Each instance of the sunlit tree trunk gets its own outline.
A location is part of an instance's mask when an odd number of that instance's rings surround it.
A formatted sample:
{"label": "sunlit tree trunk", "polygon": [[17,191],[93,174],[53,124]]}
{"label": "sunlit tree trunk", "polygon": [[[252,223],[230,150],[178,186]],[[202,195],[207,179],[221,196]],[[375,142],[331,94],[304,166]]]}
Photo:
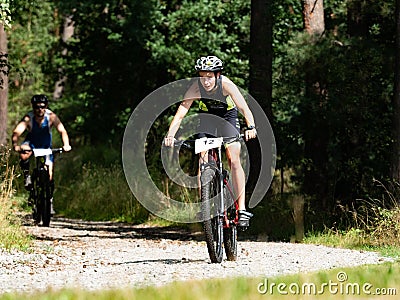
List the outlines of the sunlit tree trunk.
{"label": "sunlit tree trunk", "polygon": [[303,0],[303,17],[304,29],[311,35],[320,35],[325,31],[324,11],[323,0]]}
{"label": "sunlit tree trunk", "polygon": [[396,24],[395,53],[395,69],[394,84],[393,107],[394,112],[393,121],[393,129],[394,147],[392,163],[392,177],[394,181],[400,182],[400,0],[396,0],[395,20]]}
{"label": "sunlit tree trunk", "polygon": [[8,66],[8,62],[7,35],[5,31],[4,25],[0,21],[0,145],[6,145],[7,141],[7,121],[8,99],[8,73],[9,69]]}

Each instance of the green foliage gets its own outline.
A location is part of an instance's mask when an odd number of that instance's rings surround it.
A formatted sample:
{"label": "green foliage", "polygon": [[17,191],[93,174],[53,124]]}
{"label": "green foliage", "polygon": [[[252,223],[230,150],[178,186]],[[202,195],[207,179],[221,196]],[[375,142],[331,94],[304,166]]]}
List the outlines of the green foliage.
{"label": "green foliage", "polygon": [[[328,178],[330,194],[345,201],[367,192],[369,185],[365,184],[375,176],[382,178],[388,174],[390,157],[391,131],[391,93],[392,87],[391,68],[388,62],[387,51],[380,45],[370,40],[362,41],[343,39],[339,43],[336,36],[328,36],[321,39],[315,44],[311,44],[307,35],[301,34],[291,40],[286,49],[286,60],[280,64],[280,77],[275,86],[274,95],[274,109],[276,113],[278,142],[283,161],[289,166],[302,165],[305,169],[318,174],[323,172],[323,176]],[[323,166],[317,164],[306,156],[299,156],[307,142],[320,142],[321,136],[326,140],[326,146],[320,150],[327,156]],[[313,96],[307,92],[305,82],[318,84],[319,94]]]}
{"label": "green foliage", "polygon": [[236,0],[227,1],[213,0],[205,0],[197,1],[185,0],[170,11],[165,5],[148,41],[147,46],[154,62],[159,68],[167,70],[171,80],[196,76],[194,65],[196,59],[201,56],[208,55],[218,55],[226,64],[225,72],[241,87],[248,83],[248,60],[250,17],[250,1]]}
{"label": "green foliage", "polygon": [[58,7],[61,16],[71,16],[74,23],[74,36],[63,45],[67,51],[67,55],[58,61],[59,66],[63,68],[68,77],[64,102],[64,118],[71,126],[71,135],[80,136],[82,142],[89,143],[120,142],[123,130],[129,115],[124,114],[121,119],[121,112],[136,106],[152,88],[156,86],[157,80],[152,75],[153,67],[146,62],[148,55],[144,49],[145,41],[152,27],[152,23],[157,14],[156,5],[157,1],[114,1],[105,2],[101,1],[70,1],[59,3]]}
{"label": "green foliage", "polygon": [[4,26],[6,28],[11,28],[11,24],[12,20],[11,20],[10,1],[8,0],[1,0],[0,3],[0,21]]}
{"label": "green foliage", "polygon": [[58,21],[54,13],[55,8],[53,1],[24,1],[14,0],[10,8],[13,19],[13,26],[8,32],[9,46],[9,62],[11,69],[9,76],[9,122],[14,126],[30,107],[30,99],[33,94],[40,93],[51,94],[54,87],[52,81],[48,80],[52,72],[52,61],[53,57],[52,52],[58,39],[55,33],[57,31]]}

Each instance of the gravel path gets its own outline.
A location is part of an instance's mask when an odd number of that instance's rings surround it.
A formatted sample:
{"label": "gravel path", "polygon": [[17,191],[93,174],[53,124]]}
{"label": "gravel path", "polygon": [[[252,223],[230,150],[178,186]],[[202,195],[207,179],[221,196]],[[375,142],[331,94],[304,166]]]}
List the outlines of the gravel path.
{"label": "gravel path", "polygon": [[13,291],[23,292],[70,287],[79,287],[90,290],[150,285],[161,285],[174,281],[180,281],[192,279],[218,278],[240,276],[247,276],[264,278],[282,274],[296,273],[349,266],[380,263],[389,260],[374,253],[338,249],[315,245],[246,241],[238,241],[238,260],[234,262],[225,261],[220,264],[211,264],[200,232],[194,233],[183,230],[148,227],[106,222],[88,222],[58,218],[54,218],[49,228],[26,225],[26,230],[36,238],[31,253],[0,251],[0,294]]}

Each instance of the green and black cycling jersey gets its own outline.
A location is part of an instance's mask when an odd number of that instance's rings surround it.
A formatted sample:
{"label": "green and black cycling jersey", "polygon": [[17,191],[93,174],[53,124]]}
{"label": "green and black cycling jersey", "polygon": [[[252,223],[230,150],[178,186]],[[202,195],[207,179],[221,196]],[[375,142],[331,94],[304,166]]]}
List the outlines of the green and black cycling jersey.
{"label": "green and black cycling jersey", "polygon": [[[229,137],[236,136],[240,131],[240,126],[238,116],[238,110],[233,100],[230,95],[223,95],[222,80],[222,75],[216,81],[216,87],[210,94],[205,90],[199,79],[198,83],[201,96],[199,103],[199,110],[204,113],[198,115],[200,119],[198,130],[200,137],[207,135],[212,136],[222,136]],[[220,118],[207,117],[207,115],[214,115]]]}
{"label": "green and black cycling jersey", "polygon": [[199,79],[198,82],[201,98],[199,102],[199,109],[212,114],[221,115],[225,114],[228,111],[235,109],[236,111],[236,106],[233,100],[230,95],[225,96],[223,93],[222,82],[222,74],[216,80],[216,88],[210,93],[205,90]]}

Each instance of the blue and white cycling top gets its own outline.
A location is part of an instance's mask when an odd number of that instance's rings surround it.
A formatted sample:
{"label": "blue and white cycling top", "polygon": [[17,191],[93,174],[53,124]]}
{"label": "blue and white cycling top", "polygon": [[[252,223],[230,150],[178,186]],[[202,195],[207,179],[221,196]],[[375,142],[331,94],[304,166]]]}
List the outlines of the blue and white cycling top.
{"label": "blue and white cycling top", "polygon": [[50,124],[50,115],[52,112],[48,109],[46,109],[43,122],[39,125],[35,120],[33,110],[27,114],[30,119],[30,130],[27,135],[25,141],[29,143],[32,148],[45,148],[47,149],[52,147],[52,134]]}

